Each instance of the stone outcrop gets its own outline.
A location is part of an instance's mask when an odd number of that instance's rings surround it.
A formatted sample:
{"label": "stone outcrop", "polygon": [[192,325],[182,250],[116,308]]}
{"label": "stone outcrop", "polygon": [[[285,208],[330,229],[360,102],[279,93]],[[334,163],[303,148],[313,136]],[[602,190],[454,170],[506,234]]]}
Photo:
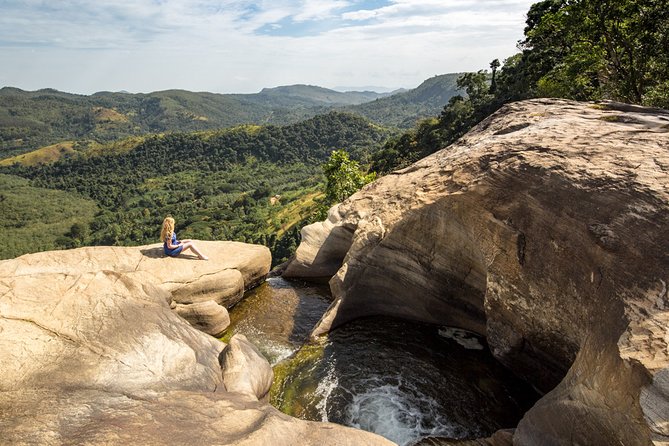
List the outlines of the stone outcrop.
{"label": "stone outcrop", "polygon": [[[218,276],[225,270],[239,271],[246,287],[266,275],[265,249],[235,243],[201,243],[212,261],[152,257],[155,248],[92,248],[35,254],[0,262],[0,441],[3,445],[122,444],[162,445],[202,444],[261,445],[388,445],[393,444],[375,435],[327,423],[312,423],[292,418],[257,400],[267,389],[267,377],[249,369],[247,377],[238,366],[244,362],[260,370],[272,370],[266,360],[248,353],[251,348],[238,339],[234,343],[244,360],[233,354],[229,365],[222,369],[220,363],[226,344],[194,328],[169,307],[189,306],[172,302],[176,291],[186,288],[199,291],[180,295],[197,306],[218,306],[219,293],[214,285],[195,286],[199,280]],[[232,372],[237,375],[230,383],[246,383],[254,392],[226,392],[225,383]],[[230,284],[220,286],[229,295]],[[200,295],[211,295],[212,299],[200,299]]]}
{"label": "stone outcrop", "polygon": [[250,395],[260,400],[267,399],[273,379],[273,371],[270,365],[257,348],[242,334],[237,333],[232,337],[222,353],[221,365],[223,369],[223,381],[227,391]]}
{"label": "stone outcrop", "polygon": [[178,314],[203,331],[214,336],[220,335],[230,323],[227,310],[241,299],[245,291],[260,283],[268,273],[271,263],[271,254],[265,246],[233,242],[197,241],[198,245],[210,257],[210,261],[199,261],[196,257],[185,254],[175,258],[164,256],[161,244],[136,247],[88,247],[63,251],[54,251],[31,254],[0,263],[0,277],[40,275],[45,273],[78,274],[105,271],[121,273],[143,284],[152,284],[170,293],[166,297]]}
{"label": "stone outcrop", "polygon": [[288,277],[329,277],[335,301],[314,331],[315,336],[353,319],[370,315],[389,315],[464,328],[485,335],[494,356],[518,374],[548,392],[525,416],[513,434],[513,445],[621,444],[632,445],[665,444],[669,439],[669,236],[669,112],[611,103],[580,103],[557,100],[532,100],[507,105],[448,148],[374,182],[329,211],[328,221],[305,227],[296,256],[283,273]]}

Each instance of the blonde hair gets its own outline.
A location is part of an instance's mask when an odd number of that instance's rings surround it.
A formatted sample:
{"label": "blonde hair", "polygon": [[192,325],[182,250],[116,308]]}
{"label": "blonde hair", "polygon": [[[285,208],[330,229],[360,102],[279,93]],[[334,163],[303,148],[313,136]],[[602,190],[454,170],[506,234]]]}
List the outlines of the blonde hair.
{"label": "blonde hair", "polygon": [[175,225],[175,220],[170,215],[164,219],[162,226],[161,235],[161,241],[166,242],[167,238],[171,238],[174,231]]}

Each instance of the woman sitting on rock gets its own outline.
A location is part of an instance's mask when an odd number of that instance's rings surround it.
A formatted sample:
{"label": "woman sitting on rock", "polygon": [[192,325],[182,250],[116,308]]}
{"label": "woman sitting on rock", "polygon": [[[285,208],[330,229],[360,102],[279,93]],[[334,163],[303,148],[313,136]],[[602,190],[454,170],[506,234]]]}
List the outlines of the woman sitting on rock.
{"label": "woman sitting on rock", "polygon": [[163,220],[161,235],[161,239],[164,244],[164,251],[166,255],[173,257],[177,257],[182,251],[191,250],[202,260],[208,260],[208,257],[202,254],[191,240],[178,241],[174,230],[175,226],[175,220],[170,215]]}

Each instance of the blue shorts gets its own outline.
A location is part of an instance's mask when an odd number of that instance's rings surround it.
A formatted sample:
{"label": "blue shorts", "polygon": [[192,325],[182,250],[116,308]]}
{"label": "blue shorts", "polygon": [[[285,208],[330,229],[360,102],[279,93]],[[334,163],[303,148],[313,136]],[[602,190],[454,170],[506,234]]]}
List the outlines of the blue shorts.
{"label": "blue shorts", "polygon": [[175,257],[179,255],[183,249],[183,248],[182,244],[173,249],[169,249],[167,245],[168,244],[164,244],[164,251],[166,255],[173,257]]}

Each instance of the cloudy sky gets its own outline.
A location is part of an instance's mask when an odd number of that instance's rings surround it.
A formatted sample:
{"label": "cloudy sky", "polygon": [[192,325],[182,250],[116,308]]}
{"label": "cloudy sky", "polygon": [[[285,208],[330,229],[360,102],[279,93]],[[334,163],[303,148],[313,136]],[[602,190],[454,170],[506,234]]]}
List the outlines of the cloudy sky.
{"label": "cloudy sky", "polygon": [[0,86],[13,86],[28,90],[50,87],[69,92],[88,94],[98,91],[148,92],[173,88],[224,93],[250,93],[278,85],[307,84],[329,87],[414,87],[433,75],[486,68],[494,57],[502,60],[516,52],[515,44],[521,38],[526,12],[534,1],[528,0],[115,0],[0,0]]}

